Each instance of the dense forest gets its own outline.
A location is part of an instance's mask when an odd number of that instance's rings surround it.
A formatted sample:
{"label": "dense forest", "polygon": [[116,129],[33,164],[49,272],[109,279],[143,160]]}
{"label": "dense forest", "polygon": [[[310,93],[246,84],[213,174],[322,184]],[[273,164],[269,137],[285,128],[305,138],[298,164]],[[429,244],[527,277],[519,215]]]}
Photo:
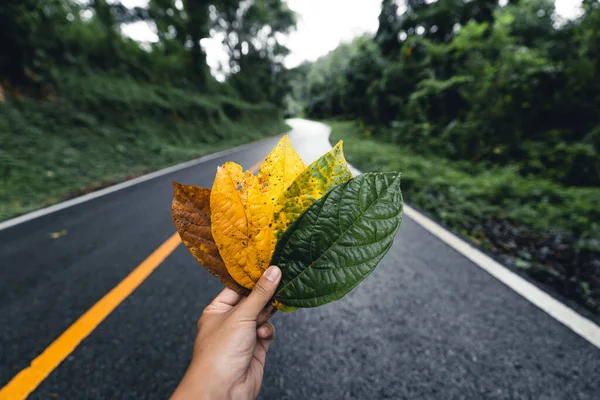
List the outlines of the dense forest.
{"label": "dense forest", "polygon": [[[98,0],[3,0],[0,4],[0,125],[0,220],[107,185],[119,180],[270,134],[281,133],[286,129],[279,106],[288,90],[282,61],[288,51],[278,40],[278,36],[294,28],[297,18],[282,0],[235,1],[150,0],[146,7],[128,8],[116,1]],[[218,82],[210,73],[201,39],[220,34],[229,57],[226,82]],[[122,34],[121,25],[144,20],[154,28],[158,41],[154,43],[137,43]]]}
{"label": "dense forest", "polygon": [[600,72],[600,1],[583,0],[581,17],[568,21],[556,13],[553,0],[472,1],[454,0],[409,0],[402,2],[383,0],[377,34],[357,37],[313,63],[305,63],[293,70],[292,94],[288,97],[289,112],[302,112],[310,118],[346,120],[351,122],[332,122],[334,140],[343,139],[349,160],[364,170],[400,170],[403,174],[403,187],[406,200],[493,253],[505,263],[519,268],[600,310]]}
{"label": "dense forest", "polygon": [[441,0],[434,2],[407,0],[407,11],[399,16],[396,1],[383,1],[379,29],[375,37],[365,36],[345,44],[312,65],[300,66],[308,75],[305,86],[295,88],[306,105],[306,115],[315,118],[342,117],[361,120],[366,124],[383,128],[372,131],[391,142],[410,146],[420,151],[431,151],[452,159],[483,161],[496,164],[517,163],[521,174],[547,177],[568,185],[600,186],[600,3],[595,0],[584,0],[584,15],[576,21],[560,24],[554,12],[554,2],[550,0],[514,0],[508,7],[499,7],[496,0],[479,1]]}
{"label": "dense forest", "polygon": [[[0,55],[0,77],[9,88],[35,90],[39,96],[50,96],[53,84],[59,83],[61,73],[66,69],[80,73],[101,71],[142,81],[208,92],[231,94],[235,91],[241,98],[255,103],[266,102],[278,104],[286,90],[282,78],[283,72],[282,61],[288,51],[277,39],[277,33],[286,33],[295,26],[295,14],[280,0],[243,1],[227,0],[220,1],[150,0],[146,8],[126,8],[118,2],[103,0],[76,1],[72,0],[50,0],[42,2],[34,0],[8,0],[0,6],[0,37],[4,42]],[[222,32],[229,59],[229,67],[234,73],[225,85],[217,85],[209,72],[201,40]],[[122,35],[120,25],[141,21],[149,22],[155,29],[159,41],[142,45]]]}

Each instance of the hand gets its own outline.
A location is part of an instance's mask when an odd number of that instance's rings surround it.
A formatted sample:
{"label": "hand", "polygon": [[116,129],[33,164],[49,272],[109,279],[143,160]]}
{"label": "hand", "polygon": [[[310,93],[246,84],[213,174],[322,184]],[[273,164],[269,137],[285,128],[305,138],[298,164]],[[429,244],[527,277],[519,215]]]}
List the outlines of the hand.
{"label": "hand", "polygon": [[268,320],[275,310],[269,303],[276,290],[281,278],[281,270],[277,267],[271,266],[265,272],[246,299],[229,289],[223,290],[204,311],[198,323],[198,330],[191,363],[183,379],[173,395],[171,400],[212,399],[255,399],[260,391],[266,357],[269,347],[275,336],[275,328]]}

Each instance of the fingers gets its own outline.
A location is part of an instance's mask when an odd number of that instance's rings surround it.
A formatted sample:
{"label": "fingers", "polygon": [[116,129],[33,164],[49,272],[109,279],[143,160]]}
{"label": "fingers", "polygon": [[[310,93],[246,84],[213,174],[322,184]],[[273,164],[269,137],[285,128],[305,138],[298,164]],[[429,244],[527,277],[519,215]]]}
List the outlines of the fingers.
{"label": "fingers", "polygon": [[281,279],[281,270],[275,266],[270,266],[256,284],[249,295],[238,307],[240,314],[247,318],[257,319],[258,316],[273,296]]}
{"label": "fingers", "polygon": [[257,318],[256,323],[258,327],[268,321],[271,317],[277,310],[278,309],[271,304],[268,304],[267,306],[262,309]]}
{"label": "fingers", "polygon": [[212,301],[214,302],[218,302],[226,304],[230,306],[234,306],[239,303],[239,302],[243,297],[243,296],[228,288],[226,288]]}
{"label": "fingers", "polygon": [[269,323],[265,323],[257,329],[257,335],[258,339],[257,344],[254,351],[254,357],[255,359],[263,369],[265,364],[268,350],[275,337],[275,329],[273,325]]}
{"label": "fingers", "polygon": [[206,307],[206,311],[226,311],[230,310],[233,306],[237,305],[243,297],[243,296],[239,294],[228,288],[226,288]]}
{"label": "fingers", "polygon": [[269,341],[269,342],[275,339],[275,327],[270,323],[263,323],[257,330],[257,337],[261,340],[265,341]]}

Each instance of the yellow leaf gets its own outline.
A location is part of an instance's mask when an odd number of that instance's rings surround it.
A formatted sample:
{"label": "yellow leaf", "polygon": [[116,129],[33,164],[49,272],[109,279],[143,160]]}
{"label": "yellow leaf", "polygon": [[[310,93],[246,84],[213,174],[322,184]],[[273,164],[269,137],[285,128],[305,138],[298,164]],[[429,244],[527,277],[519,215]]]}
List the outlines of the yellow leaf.
{"label": "yellow leaf", "polygon": [[66,235],[68,230],[64,229],[58,232],[53,232],[49,234],[49,237],[53,239],[57,239],[62,237]]}
{"label": "yellow leaf", "polygon": [[268,191],[277,197],[281,195],[285,189],[291,185],[294,180],[306,167],[304,163],[293,147],[293,146],[287,135],[284,135],[275,148],[264,161],[258,174],[258,179],[261,185],[268,185]]}
{"label": "yellow leaf", "polygon": [[352,177],[343,154],[343,145],[341,140],[331,151],[322,156],[314,162],[299,175],[275,204],[274,211],[273,225],[275,240],[272,244],[274,250],[277,238],[299,217],[301,213],[335,186],[347,181]]}
{"label": "yellow leaf", "polygon": [[288,138],[284,136],[275,148],[264,161],[256,177],[249,172],[243,173],[241,166],[234,163],[228,163],[218,168],[210,198],[212,223],[212,232],[220,254],[231,276],[243,287],[251,289],[269,265],[274,248],[274,238],[272,225],[273,209],[275,203],[287,187],[305,167],[302,161],[293,148]]}
{"label": "yellow leaf", "polygon": [[292,312],[297,310],[299,308],[297,307],[291,306],[287,306],[277,300],[273,300],[271,304],[275,307],[281,311],[286,312]]}
{"label": "yellow leaf", "polygon": [[182,240],[191,253],[206,270],[215,276],[227,287],[243,295],[248,295],[248,290],[240,286],[229,274],[215,244],[211,231],[210,202],[210,190],[195,186],[182,185],[173,181],[174,195],[172,206],[172,215],[173,221]]}

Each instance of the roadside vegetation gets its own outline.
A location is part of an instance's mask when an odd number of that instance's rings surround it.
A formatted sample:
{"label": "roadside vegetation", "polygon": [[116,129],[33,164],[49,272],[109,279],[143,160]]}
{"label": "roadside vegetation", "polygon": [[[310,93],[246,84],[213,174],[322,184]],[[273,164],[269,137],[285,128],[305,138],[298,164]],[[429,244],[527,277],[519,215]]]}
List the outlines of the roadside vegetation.
{"label": "roadside vegetation", "polygon": [[326,121],[332,128],[331,143],[335,144],[339,140],[344,140],[344,149],[349,162],[363,171],[401,171],[403,195],[407,202],[487,251],[506,265],[510,266],[554,287],[562,294],[576,299],[592,310],[600,311],[600,231],[598,225],[600,210],[597,206],[600,195],[600,188],[564,187],[549,180],[521,177],[515,168],[503,167],[475,170],[467,164],[427,155],[373,138],[370,131],[354,121]]}
{"label": "roadside vegetation", "polygon": [[[281,107],[287,86],[279,54],[286,51],[274,37],[275,33],[288,31],[295,25],[295,16],[281,1],[261,2],[250,5],[230,0],[205,3],[151,0],[145,8],[126,8],[117,2],[56,0],[10,0],[0,8],[0,38],[4,44],[0,49],[0,221],[5,219],[91,191],[125,179],[235,145],[284,132],[286,128]],[[225,43],[231,55],[230,63],[224,69],[225,83],[211,77],[199,39],[209,36],[210,29],[225,33],[230,40]],[[156,43],[142,45],[121,34],[123,24],[141,21],[156,25],[158,39]],[[276,21],[278,26],[268,32],[260,29]]]}
{"label": "roadside vegetation", "polygon": [[56,100],[41,102],[30,98],[14,99],[0,106],[0,135],[2,139],[2,150],[0,154],[0,171],[3,175],[0,185],[0,220],[20,214],[98,189],[135,176],[246,142],[285,132],[288,126],[277,117],[279,110],[271,104],[254,105],[222,95],[205,96],[190,90],[140,83],[119,77],[93,75],[85,77],[76,74],[66,77],[57,88]]}
{"label": "roadside vegetation", "polygon": [[297,68],[307,79],[293,81],[294,104],[308,117],[349,122],[333,122],[333,140],[344,139],[348,159],[364,170],[401,170],[406,200],[500,258],[507,265],[526,272],[594,310],[600,311],[600,142],[600,1],[583,0],[581,16],[571,22],[560,18],[551,0],[516,0],[503,7],[495,0],[469,1],[439,0],[435,2],[407,1],[407,9],[401,13],[394,0],[383,0],[378,34],[362,36],[341,45],[325,57]]}

